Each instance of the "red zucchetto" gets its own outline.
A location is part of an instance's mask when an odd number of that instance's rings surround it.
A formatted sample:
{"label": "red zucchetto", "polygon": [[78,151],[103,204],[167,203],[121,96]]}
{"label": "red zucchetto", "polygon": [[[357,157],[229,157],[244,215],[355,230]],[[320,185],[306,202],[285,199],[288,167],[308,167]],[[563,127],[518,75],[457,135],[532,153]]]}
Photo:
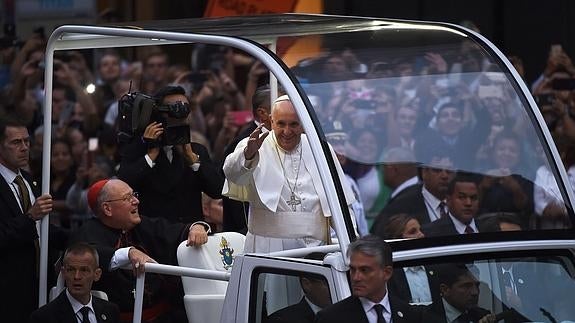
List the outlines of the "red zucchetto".
{"label": "red zucchetto", "polygon": [[104,179],[96,182],[89,188],[87,195],[88,204],[94,213],[96,213],[97,201],[97,199],[101,191],[105,185],[107,183],[111,180],[109,179]]}

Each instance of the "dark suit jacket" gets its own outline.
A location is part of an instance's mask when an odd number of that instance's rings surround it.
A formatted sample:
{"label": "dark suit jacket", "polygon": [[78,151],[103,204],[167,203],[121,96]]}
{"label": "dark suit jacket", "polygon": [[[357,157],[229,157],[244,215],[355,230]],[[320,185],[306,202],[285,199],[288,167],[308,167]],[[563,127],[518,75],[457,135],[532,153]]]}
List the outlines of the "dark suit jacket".
{"label": "dark suit jacket", "polygon": [[[117,244],[122,234],[121,230],[111,228],[106,226],[98,219],[93,218],[84,223],[72,237],[72,242],[82,241],[91,244],[97,249],[100,259],[100,266],[103,270],[101,279],[93,284],[93,289],[105,291],[110,301],[118,305],[122,312],[133,312],[134,300],[132,291],[135,287],[135,278],[130,270],[120,270],[108,271],[113,254],[118,248]],[[130,245],[141,250],[161,264],[177,265],[177,258],[176,254],[179,243],[187,238],[189,224],[174,223],[162,218],[149,218],[141,215],[142,221],[130,231]],[[144,309],[162,302],[172,302],[180,301],[183,296],[181,288],[181,279],[176,276],[146,275],[145,284]]]}
{"label": "dark suit jacket", "polygon": [[[15,197],[8,183],[0,175],[0,263],[5,265],[0,267],[0,291],[5,291],[0,294],[0,313],[2,313],[2,321],[11,322],[26,322],[31,312],[37,308],[38,300],[38,277],[36,273],[37,266],[35,241],[38,237],[35,222],[23,214]],[[67,234],[60,230],[53,230],[51,225],[50,232],[50,246],[61,248],[66,244]],[[28,173],[22,171],[22,175],[30,185],[35,196],[40,196],[40,187],[33,181]]]}
{"label": "dark suit jacket", "polygon": [[[347,323],[351,322],[356,323],[369,323],[365,312],[358,297],[351,296],[347,298],[330,306],[329,306],[317,313],[315,323]],[[389,297],[392,315],[392,319],[394,323],[420,322],[421,318],[420,312],[417,307],[412,307],[404,302],[394,297],[390,293]]]}
{"label": "dark suit jacket", "polygon": [[[223,196],[223,231],[230,231],[239,232],[245,234],[247,233],[247,223],[246,221],[249,203],[236,201]],[[250,135],[254,131],[257,126],[255,122],[252,121],[242,130],[238,134],[226,147],[224,153],[224,159],[220,168],[223,176],[223,163],[226,157],[233,152],[239,142]]]}
{"label": "dark suit jacket", "polygon": [[384,229],[387,222],[391,216],[402,213],[406,213],[415,217],[419,222],[422,225],[430,222],[428,213],[422,193],[422,184],[416,184],[406,188],[393,198],[388,201],[386,205],[378,215],[375,220],[371,228],[370,232],[384,238],[389,238],[384,236]]}
{"label": "dark suit jacket", "polygon": [[[76,315],[73,310],[72,306],[66,295],[65,289],[58,297],[51,302],[34,311],[30,317],[29,323],[77,323]],[[119,317],[119,310],[116,304],[106,301],[96,297],[92,297],[92,304],[98,323],[111,323],[120,322]]]}
{"label": "dark suit jacket", "polygon": [[[456,229],[454,224],[450,217],[445,217],[432,222],[422,226],[422,231],[426,237],[440,236],[453,235],[457,235],[459,234]],[[481,221],[476,218],[475,220],[475,224],[479,232],[483,232],[488,231]]]}
{"label": "dark suit jacket", "polygon": [[310,307],[306,300],[303,297],[300,302],[287,307],[277,311],[270,315],[266,321],[266,323],[313,323],[314,321],[315,315],[313,311]]}
{"label": "dark suit jacket", "polygon": [[155,166],[150,168],[144,157],[147,153],[147,146],[138,139],[122,147],[120,168],[118,172],[118,177],[126,182],[136,191],[140,193],[140,202],[139,209],[141,214],[151,217],[161,216],[175,222],[192,222],[204,219],[202,210],[201,193],[203,192],[214,198],[220,198],[224,180],[222,173],[216,164],[211,160],[206,148],[198,143],[192,143],[192,149],[199,156],[201,163],[198,171],[194,171],[186,165],[184,158],[174,149],[173,159],[171,164],[162,148],[155,162]]}
{"label": "dark suit jacket", "polygon": [[[411,302],[412,298],[411,292],[408,283],[405,272],[402,268],[395,268],[392,276],[387,285],[390,295],[393,295],[398,298],[407,303]],[[428,281],[433,302],[439,301],[441,297],[440,295],[438,278],[437,273],[433,268],[429,266],[425,266]]]}
{"label": "dark suit jacket", "polygon": [[[425,318],[425,322],[444,323],[449,323],[446,318],[445,311],[442,301],[440,301],[432,304],[424,308],[422,313],[422,317]],[[488,310],[478,307],[476,307],[469,310],[468,311],[469,320],[472,322],[478,322],[481,318],[490,313]]]}

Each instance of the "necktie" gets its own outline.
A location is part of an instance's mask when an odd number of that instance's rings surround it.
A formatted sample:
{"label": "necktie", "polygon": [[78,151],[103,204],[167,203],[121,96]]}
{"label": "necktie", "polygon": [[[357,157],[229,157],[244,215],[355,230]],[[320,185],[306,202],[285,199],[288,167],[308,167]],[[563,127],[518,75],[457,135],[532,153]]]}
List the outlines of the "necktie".
{"label": "necktie", "polygon": [[469,225],[467,225],[464,232],[466,233],[464,234],[468,234],[475,233],[475,232],[471,226]]}
{"label": "necktie", "polygon": [[379,304],[377,304],[373,306],[373,307],[376,312],[377,316],[377,323],[386,323],[386,321],[383,315],[383,311],[384,309],[383,305]]}
{"label": "necktie", "polygon": [[31,205],[31,202],[29,192],[25,183],[24,182],[23,178],[19,175],[18,174],[14,180],[14,183],[18,186],[19,192],[20,201],[22,206],[23,214],[27,214],[26,213],[29,209]]}
{"label": "necktie", "polygon": [[515,289],[513,287],[513,283],[512,279],[511,274],[510,272],[505,270],[503,273],[503,280],[505,288],[515,293]]}
{"label": "necktie", "polygon": [[447,217],[446,205],[445,202],[441,201],[438,207],[439,209],[440,218],[444,218]]}
{"label": "necktie", "polygon": [[[31,208],[31,202],[29,192],[27,187],[21,175],[17,175],[13,182],[18,186],[20,203],[22,207],[23,214],[26,215],[27,211]],[[39,267],[40,249],[39,242],[38,238],[34,240],[35,253],[36,263],[36,274],[38,277],[39,271]]]}
{"label": "necktie", "polygon": [[90,309],[88,306],[83,306],[79,311],[82,315],[82,323],[90,323],[89,317]]}

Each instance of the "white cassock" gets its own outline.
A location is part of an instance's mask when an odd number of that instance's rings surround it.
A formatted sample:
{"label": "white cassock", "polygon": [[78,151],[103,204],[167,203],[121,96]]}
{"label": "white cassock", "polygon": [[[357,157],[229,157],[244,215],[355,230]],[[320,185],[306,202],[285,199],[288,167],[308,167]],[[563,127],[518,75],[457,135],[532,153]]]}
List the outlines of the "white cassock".
{"label": "white cassock", "polygon": [[[277,145],[273,131],[264,140],[258,152],[252,160],[247,161],[243,154],[249,137],[239,142],[233,153],[226,158],[223,168],[226,178],[222,194],[236,200],[251,202],[248,223],[248,231],[243,252],[259,252],[264,253],[324,244],[329,234],[328,219],[331,215],[326,196],[306,135],[302,133],[300,144],[290,152],[286,152]],[[343,186],[348,206],[355,201],[354,194],[344,179]],[[337,160],[335,153],[331,150],[332,156],[335,161],[338,174],[340,179],[346,178]],[[292,190],[295,198],[291,200]]]}

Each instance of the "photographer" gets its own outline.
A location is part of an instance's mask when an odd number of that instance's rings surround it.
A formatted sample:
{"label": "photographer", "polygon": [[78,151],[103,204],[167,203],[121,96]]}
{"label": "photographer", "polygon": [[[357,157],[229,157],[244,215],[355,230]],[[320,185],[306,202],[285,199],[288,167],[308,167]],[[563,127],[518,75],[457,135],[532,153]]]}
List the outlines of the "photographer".
{"label": "photographer", "polygon": [[[165,86],[156,95],[150,117],[144,130],[133,135],[129,142],[121,147],[121,158],[118,176],[142,196],[140,207],[141,213],[150,216],[162,214],[166,218],[172,221],[188,223],[203,219],[201,196],[202,191],[213,198],[221,198],[221,192],[223,184],[223,177],[216,164],[212,162],[206,148],[200,144],[191,142],[189,126],[186,122],[190,109],[188,99],[183,88],[178,86]],[[140,108],[141,98],[136,98],[133,102],[137,107],[132,111],[143,111],[147,107]],[[123,117],[121,112],[119,118]]]}

